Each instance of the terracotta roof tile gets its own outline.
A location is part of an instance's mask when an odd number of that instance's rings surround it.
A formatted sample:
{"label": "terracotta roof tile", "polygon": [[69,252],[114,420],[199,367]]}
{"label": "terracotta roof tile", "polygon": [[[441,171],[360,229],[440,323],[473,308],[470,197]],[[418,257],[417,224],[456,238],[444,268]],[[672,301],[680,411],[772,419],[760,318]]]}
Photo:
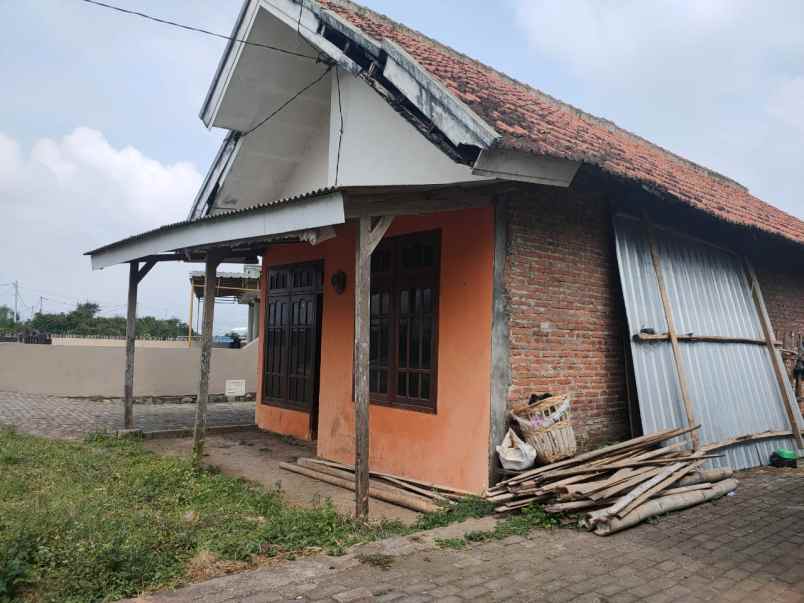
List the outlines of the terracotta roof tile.
{"label": "terracotta roof tile", "polygon": [[603,119],[590,115],[492,69],[384,16],[345,0],[318,0],[322,6],[331,10],[377,40],[386,38],[400,45],[436,78],[501,135],[500,146],[536,154],[581,161],[596,165],[608,173],[634,180],[729,222],[752,227],[804,244],[804,222],[772,206],[751,194],[741,185],[712,171],[686,160]]}

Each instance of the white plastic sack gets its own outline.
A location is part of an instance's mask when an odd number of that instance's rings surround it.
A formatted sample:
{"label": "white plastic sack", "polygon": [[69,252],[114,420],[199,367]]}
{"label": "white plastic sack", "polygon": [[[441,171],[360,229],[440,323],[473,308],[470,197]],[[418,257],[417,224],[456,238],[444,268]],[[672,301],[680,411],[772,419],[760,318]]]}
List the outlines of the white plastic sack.
{"label": "white plastic sack", "polygon": [[495,447],[503,467],[510,470],[524,470],[529,468],[534,464],[536,456],[536,451],[533,446],[523,441],[513,430],[509,429],[501,444]]}

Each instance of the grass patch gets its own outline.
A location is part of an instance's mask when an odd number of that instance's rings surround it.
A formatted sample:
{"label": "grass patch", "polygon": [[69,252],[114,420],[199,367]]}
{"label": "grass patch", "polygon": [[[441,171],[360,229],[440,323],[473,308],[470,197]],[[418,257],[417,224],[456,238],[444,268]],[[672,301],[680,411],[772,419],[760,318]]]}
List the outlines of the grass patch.
{"label": "grass patch", "polygon": [[436,538],[434,541],[436,545],[442,548],[458,550],[456,549],[464,549],[467,545],[467,541],[463,538]]}
{"label": "grass patch", "polygon": [[374,553],[370,554],[358,554],[357,557],[358,561],[364,564],[379,568],[383,570],[389,570],[393,563],[394,557],[390,555],[379,553]]}
{"label": "grass patch", "polygon": [[512,515],[501,521],[491,530],[467,532],[463,538],[436,539],[436,544],[443,548],[460,549],[472,543],[503,539],[510,536],[527,536],[532,530],[557,527],[560,523],[557,518],[548,514],[538,505],[534,503],[522,509],[519,513]]}
{"label": "grass patch", "polygon": [[286,557],[321,550],[336,555],[351,545],[410,531],[400,523],[361,523],[338,513],[328,501],[310,510],[287,505],[280,490],[267,490],[239,479],[192,468],[189,460],[150,453],[137,441],[95,435],[86,442],[53,441],[4,430],[0,436],[0,601],[85,602],[112,600],[218,573],[241,569],[267,557]]}
{"label": "grass patch", "polygon": [[[245,569],[272,557],[289,558],[318,551],[339,555],[352,545],[396,535],[405,535],[491,514],[495,505],[473,496],[435,512],[420,516],[412,527],[397,522],[363,523],[337,512],[328,500],[309,510],[287,504],[279,488],[271,489],[223,475],[219,471],[194,469],[188,459],[158,455],[146,450],[140,440],[93,433],[82,442],[54,441],[0,429],[0,603],[15,601],[80,603],[112,600]],[[492,532],[498,537],[518,533],[544,521],[529,510],[503,522]],[[479,532],[466,539],[442,539],[438,544],[454,549],[486,537]],[[364,555],[361,561],[385,569],[392,562],[383,555]]]}
{"label": "grass patch", "polygon": [[492,514],[496,504],[478,497],[465,497],[457,502],[453,505],[443,507],[438,511],[421,515],[415,524],[415,528],[419,530],[428,530],[445,526],[472,518],[479,518]]}

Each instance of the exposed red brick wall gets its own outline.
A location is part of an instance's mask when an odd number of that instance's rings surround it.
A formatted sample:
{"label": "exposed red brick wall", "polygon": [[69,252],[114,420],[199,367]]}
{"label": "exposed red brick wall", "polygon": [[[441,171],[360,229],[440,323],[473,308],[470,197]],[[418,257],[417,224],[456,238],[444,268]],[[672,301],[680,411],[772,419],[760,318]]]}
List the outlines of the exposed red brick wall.
{"label": "exposed red brick wall", "polygon": [[509,201],[508,252],[505,279],[510,322],[511,383],[508,402],[527,401],[532,393],[574,393],[573,424],[582,446],[591,446],[628,435],[625,387],[624,348],[625,319],[619,286],[610,213],[607,205],[598,199],[581,198],[562,189],[546,189],[526,198]]}
{"label": "exposed red brick wall", "polygon": [[804,334],[804,274],[799,273],[795,274],[779,268],[780,264],[775,267],[757,267],[758,276],[770,318],[777,336],[781,341],[784,336],[786,344],[790,339],[790,333]]}
{"label": "exposed red brick wall", "polygon": [[[790,264],[784,257],[780,257],[754,261],[768,312],[778,340],[784,343],[786,347],[794,347],[800,336],[804,335],[804,274],[793,269],[785,269]],[[790,374],[791,382],[793,379],[792,371],[794,363],[794,356],[784,355]],[[804,413],[804,394],[799,399],[799,404]]]}

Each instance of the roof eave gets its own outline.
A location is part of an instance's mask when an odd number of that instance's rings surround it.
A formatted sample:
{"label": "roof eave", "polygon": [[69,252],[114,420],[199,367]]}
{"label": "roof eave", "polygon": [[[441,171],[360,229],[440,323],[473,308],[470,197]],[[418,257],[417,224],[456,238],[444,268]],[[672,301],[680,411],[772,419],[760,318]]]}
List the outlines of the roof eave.
{"label": "roof eave", "polygon": [[85,253],[91,260],[93,270],[167,253],[201,249],[236,242],[266,240],[275,236],[345,223],[344,196],[338,189],[322,189],[307,194],[275,202],[187,221],[170,224],[120,240]]}

